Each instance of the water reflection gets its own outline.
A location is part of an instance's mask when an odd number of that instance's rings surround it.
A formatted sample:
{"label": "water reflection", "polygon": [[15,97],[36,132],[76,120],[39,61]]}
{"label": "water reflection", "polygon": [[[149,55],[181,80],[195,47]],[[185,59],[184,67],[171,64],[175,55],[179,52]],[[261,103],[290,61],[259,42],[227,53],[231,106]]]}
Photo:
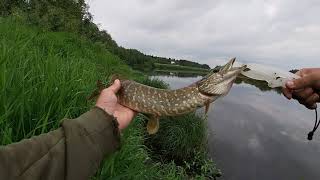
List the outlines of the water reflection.
{"label": "water reflection", "polygon": [[[271,90],[260,82],[251,82],[246,79],[238,79],[227,96],[216,101],[214,107],[209,110],[208,117],[208,125],[210,130],[209,139],[209,149],[210,153],[224,173],[223,179],[229,180],[274,179],[306,180],[313,179],[320,179],[320,173],[317,169],[320,165],[320,135],[316,134],[313,141],[306,140],[307,133],[313,126],[314,115],[312,111],[306,109],[294,101],[288,101],[281,95],[279,90],[275,91]],[[201,76],[193,77],[185,77],[159,76],[157,77],[170,84],[173,89],[183,87],[192,83],[201,78]]]}
{"label": "water reflection", "polygon": [[244,76],[241,75],[236,79],[235,84],[247,84],[252,85],[259,89],[259,90],[264,92],[269,91],[273,91],[277,93],[277,94],[281,94],[282,92],[281,93],[281,88],[278,88],[274,89],[270,88],[267,84],[267,82],[263,81],[259,81],[250,79]]}

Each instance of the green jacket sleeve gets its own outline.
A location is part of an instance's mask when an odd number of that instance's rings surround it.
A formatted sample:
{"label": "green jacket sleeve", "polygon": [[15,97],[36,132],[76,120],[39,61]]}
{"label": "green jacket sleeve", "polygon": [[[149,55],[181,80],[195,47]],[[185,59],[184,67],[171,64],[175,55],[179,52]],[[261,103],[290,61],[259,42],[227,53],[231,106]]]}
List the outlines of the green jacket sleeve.
{"label": "green jacket sleeve", "polygon": [[95,107],[88,112],[73,120],[64,120],[61,128],[26,140],[5,146],[0,146],[0,179],[4,179],[8,180],[15,179],[38,180],[36,179],[47,180],[64,180],[75,180],[88,179],[95,173],[104,157],[118,149],[120,145],[120,139],[117,121],[100,108]]}

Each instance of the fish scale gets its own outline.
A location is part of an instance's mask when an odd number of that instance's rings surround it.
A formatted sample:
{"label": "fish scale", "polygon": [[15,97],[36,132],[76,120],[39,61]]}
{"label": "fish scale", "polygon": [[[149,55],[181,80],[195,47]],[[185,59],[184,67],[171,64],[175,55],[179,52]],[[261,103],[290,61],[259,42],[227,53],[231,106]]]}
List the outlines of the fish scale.
{"label": "fish scale", "polygon": [[125,80],[121,82],[121,88],[118,95],[119,97],[119,103],[136,111],[145,113],[150,114],[155,114],[159,116],[174,116],[194,111],[198,106],[203,106],[208,99],[201,96],[196,86],[190,87],[186,87],[181,89],[175,90],[169,90],[159,89],[148,86],[129,80]]}
{"label": "fish scale", "polygon": [[200,80],[186,87],[174,90],[160,89],[144,85],[134,81],[128,80],[121,80],[121,88],[118,93],[118,99],[120,104],[136,111],[139,112],[151,115],[152,117],[149,121],[147,127],[149,133],[153,134],[157,132],[159,127],[159,116],[175,116],[184,114],[195,111],[197,108],[205,106],[207,112],[210,104],[219,97],[227,94],[236,78],[246,66],[232,68],[235,58],[232,58],[225,66],[223,66],[219,72],[211,72]]}

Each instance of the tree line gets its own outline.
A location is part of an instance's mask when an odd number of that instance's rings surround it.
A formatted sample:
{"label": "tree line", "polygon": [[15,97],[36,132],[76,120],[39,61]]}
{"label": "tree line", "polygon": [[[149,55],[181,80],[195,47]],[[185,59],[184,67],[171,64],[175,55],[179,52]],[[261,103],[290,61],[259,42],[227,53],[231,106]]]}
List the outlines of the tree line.
{"label": "tree line", "polygon": [[143,53],[135,49],[129,49],[119,46],[107,31],[98,29],[100,28],[93,22],[92,14],[88,10],[88,6],[84,0],[0,0],[0,17],[12,16],[21,19],[27,23],[33,25],[52,31],[63,31],[76,33],[94,42],[101,43],[107,50],[116,55],[132,67],[139,70],[154,69],[154,63],[172,64],[171,63],[179,65],[196,67],[210,69],[208,65],[185,60],[180,60],[169,58],[160,57],[143,54]]}

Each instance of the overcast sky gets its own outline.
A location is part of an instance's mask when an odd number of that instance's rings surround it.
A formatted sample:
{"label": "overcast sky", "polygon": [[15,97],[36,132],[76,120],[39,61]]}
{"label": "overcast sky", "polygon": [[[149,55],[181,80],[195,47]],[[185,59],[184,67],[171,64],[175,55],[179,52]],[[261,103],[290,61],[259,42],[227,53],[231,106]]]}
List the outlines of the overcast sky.
{"label": "overcast sky", "polygon": [[238,61],[245,63],[252,62],[264,63],[286,69],[315,66],[320,67],[320,0],[203,0],[89,0],[89,11],[93,14],[94,22],[99,24],[99,28],[107,30],[118,44],[124,47],[137,49],[146,54],[182,59],[186,59],[208,64],[213,67],[217,64],[222,64],[231,57],[237,57]]}

